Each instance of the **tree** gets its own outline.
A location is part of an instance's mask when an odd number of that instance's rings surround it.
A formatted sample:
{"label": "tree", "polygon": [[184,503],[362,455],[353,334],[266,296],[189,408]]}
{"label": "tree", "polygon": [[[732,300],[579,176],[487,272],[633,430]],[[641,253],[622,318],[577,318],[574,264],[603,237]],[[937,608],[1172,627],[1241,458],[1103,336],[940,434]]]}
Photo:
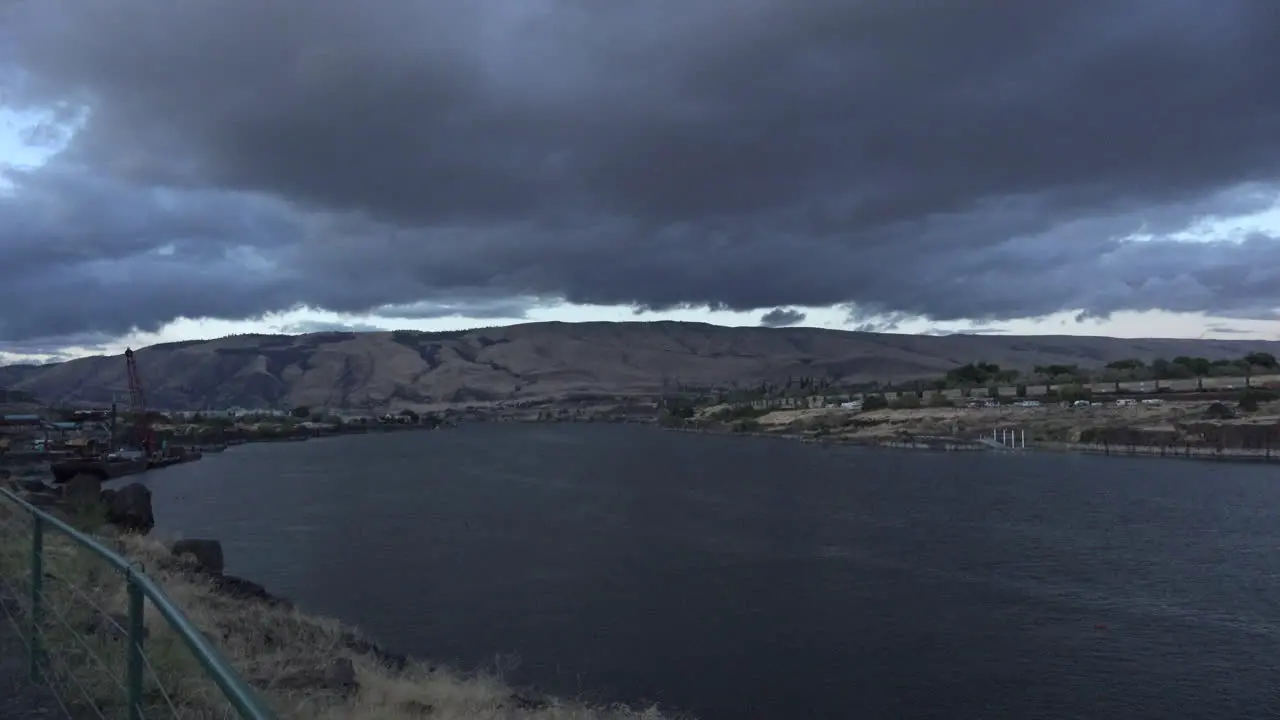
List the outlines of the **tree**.
{"label": "tree", "polygon": [[866,411],[878,410],[888,408],[889,404],[886,398],[881,394],[872,394],[865,397],[861,408]]}
{"label": "tree", "polygon": [[1033,372],[1043,378],[1047,394],[1055,383],[1067,382],[1071,383],[1078,382],[1082,374],[1076,365],[1068,365],[1055,364],[1044,366],[1035,366]]}
{"label": "tree", "polygon": [[1091,400],[1092,396],[1091,391],[1080,384],[1071,384],[1060,387],[1058,391],[1058,395],[1064,402],[1074,402],[1080,400]]}
{"label": "tree", "polygon": [[1255,368],[1263,369],[1265,371],[1274,371],[1277,367],[1277,361],[1273,354],[1262,352],[1250,352],[1241,359],[1241,365],[1244,372],[1246,387],[1251,387],[1251,378]]}
{"label": "tree", "polygon": [[670,396],[662,399],[661,406],[666,413],[672,417],[684,420],[692,418],[696,414],[696,409],[693,403],[687,399],[677,396]]}
{"label": "tree", "polygon": [[1179,356],[1173,359],[1174,364],[1183,367],[1191,375],[1197,378],[1197,391],[1203,391],[1203,378],[1209,376],[1212,371],[1212,365],[1210,361],[1205,358],[1199,357]]}
{"label": "tree", "polygon": [[1015,388],[1015,393],[1016,397],[1023,398],[1027,396],[1027,384],[1018,384]]}
{"label": "tree", "polygon": [[893,401],[890,406],[896,409],[912,409],[920,407],[920,399],[913,395],[904,395],[900,396]]}
{"label": "tree", "polygon": [[1111,362],[1106,365],[1106,369],[1114,371],[1130,379],[1138,379],[1138,375],[1146,368],[1145,363],[1140,359],[1124,359]]}
{"label": "tree", "polygon": [[1165,378],[1169,374],[1170,361],[1164,358],[1155,358],[1150,365],[1152,379],[1157,380]]}
{"label": "tree", "polygon": [[311,414],[311,409],[307,406],[299,406],[294,408],[290,411],[290,415],[295,418],[303,419],[305,418],[309,418]]}
{"label": "tree", "polygon": [[984,362],[966,364],[948,371],[946,375],[947,382],[953,385],[968,386],[985,385],[1000,376],[1002,372],[1000,366],[992,363]]}

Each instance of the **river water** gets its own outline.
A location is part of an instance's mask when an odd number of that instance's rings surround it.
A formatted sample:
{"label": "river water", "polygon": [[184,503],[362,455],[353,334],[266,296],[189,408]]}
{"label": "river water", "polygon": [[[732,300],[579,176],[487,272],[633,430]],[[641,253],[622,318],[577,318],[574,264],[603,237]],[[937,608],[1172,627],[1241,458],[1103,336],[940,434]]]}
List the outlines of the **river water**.
{"label": "river water", "polygon": [[160,532],[223,540],[229,571],[259,582],[307,609],[355,623],[393,649],[469,668],[500,663],[511,680],[559,694],[673,706],[704,718],[1254,718],[1280,715],[1280,473],[1272,466],[1054,455],[938,454],[811,446],[776,440],[682,434],[632,426],[492,425],[433,432],[344,437],[299,443],[245,445],[149,476]]}

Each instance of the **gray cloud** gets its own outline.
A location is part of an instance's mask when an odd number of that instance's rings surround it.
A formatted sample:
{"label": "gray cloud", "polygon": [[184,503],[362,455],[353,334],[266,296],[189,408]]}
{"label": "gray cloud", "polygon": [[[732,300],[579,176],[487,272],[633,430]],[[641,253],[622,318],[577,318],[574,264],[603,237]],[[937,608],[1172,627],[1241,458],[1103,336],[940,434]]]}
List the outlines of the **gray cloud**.
{"label": "gray cloud", "polygon": [[[60,157],[37,171],[8,173],[18,190],[0,200],[0,337],[18,339],[154,328],[178,316],[251,317],[304,304],[344,312],[494,306],[506,312],[557,299],[658,309],[703,304],[742,310],[850,304],[868,317],[994,320],[1072,309],[1091,317],[1128,309],[1206,310],[1254,317],[1280,304],[1280,242],[1260,235],[1219,243],[1171,242],[1167,237],[1205,218],[1262,209],[1275,202],[1280,164],[1279,24],[1266,0],[1033,3],[852,3],[839,0],[711,0],[693,4],[656,0],[622,7],[568,0],[523,5],[494,1],[280,0],[267,6],[247,0],[120,1],[98,9],[73,0],[7,4],[0,19],[0,91],[9,105],[88,119]],[[31,140],[51,143],[58,134],[46,122]],[[1121,241],[1139,230],[1155,239],[1139,243]]]}
{"label": "gray cloud", "polygon": [[1228,334],[1242,334],[1240,335],[1254,334],[1254,331],[1234,327],[1220,323],[1210,323],[1207,327],[1208,330],[1215,333]]}
{"label": "gray cloud", "polygon": [[101,353],[106,351],[106,346],[113,338],[108,334],[97,332],[84,332],[67,335],[55,339],[0,340],[0,354],[17,357],[16,362],[26,362],[35,357],[43,357],[56,361],[70,358],[66,351],[70,348],[78,348],[93,353]]}
{"label": "gray cloud", "polygon": [[539,303],[536,298],[501,298],[493,299],[459,298],[454,301],[446,303],[426,301],[397,305],[389,305],[374,309],[373,314],[386,318],[429,319],[448,317],[464,317],[486,319],[525,319],[531,308],[544,303]]}
{"label": "gray cloud", "polygon": [[763,314],[760,319],[760,325],[767,327],[784,327],[796,325],[804,321],[806,317],[806,313],[790,308],[776,308]]}
{"label": "gray cloud", "polygon": [[387,329],[375,325],[364,323],[350,323],[326,321],[302,321],[286,324],[280,327],[280,331],[289,334],[300,334],[338,332],[381,332]]}
{"label": "gray cloud", "polygon": [[989,335],[1004,334],[1008,332],[1002,328],[988,327],[974,327],[962,329],[947,329],[936,327],[931,327],[925,330],[923,334],[937,336],[966,335]]}

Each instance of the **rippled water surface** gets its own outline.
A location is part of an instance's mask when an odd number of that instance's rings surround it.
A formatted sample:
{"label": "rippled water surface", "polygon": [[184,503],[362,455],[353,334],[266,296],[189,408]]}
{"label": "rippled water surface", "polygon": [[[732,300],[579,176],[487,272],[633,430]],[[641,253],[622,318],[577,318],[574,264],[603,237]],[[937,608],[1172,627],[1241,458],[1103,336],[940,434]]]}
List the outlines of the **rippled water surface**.
{"label": "rippled water surface", "polygon": [[782,441],[680,434],[633,426],[472,426],[450,431],[337,438],[301,443],[245,445],[149,476],[161,531],[223,540],[229,571],[255,580],[313,610],[357,623],[395,649],[475,668],[513,654],[522,659],[512,678],[560,694],[663,703],[706,718],[1254,718],[1280,715],[1280,468],[1151,459],[920,453],[821,448]]}

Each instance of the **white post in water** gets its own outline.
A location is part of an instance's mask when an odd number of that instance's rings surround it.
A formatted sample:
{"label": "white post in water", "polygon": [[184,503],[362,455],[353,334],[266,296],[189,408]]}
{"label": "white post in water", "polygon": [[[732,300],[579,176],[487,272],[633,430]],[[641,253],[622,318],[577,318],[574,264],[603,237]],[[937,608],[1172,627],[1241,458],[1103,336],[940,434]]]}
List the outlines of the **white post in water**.
{"label": "white post in water", "polygon": [[1025,428],[1021,430],[1021,444],[1022,450],[1026,448]]}
{"label": "white post in water", "polygon": [[998,442],[997,435],[998,430],[997,429],[993,429],[993,438],[992,436],[993,442]]}

